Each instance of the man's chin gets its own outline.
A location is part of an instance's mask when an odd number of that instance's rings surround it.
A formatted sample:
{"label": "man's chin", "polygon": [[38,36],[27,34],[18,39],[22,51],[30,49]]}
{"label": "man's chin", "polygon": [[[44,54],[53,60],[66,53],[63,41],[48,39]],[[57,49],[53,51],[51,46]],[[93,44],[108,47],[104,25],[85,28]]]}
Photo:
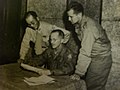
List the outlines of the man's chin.
{"label": "man's chin", "polygon": [[53,46],[51,47],[54,49],[57,47]]}

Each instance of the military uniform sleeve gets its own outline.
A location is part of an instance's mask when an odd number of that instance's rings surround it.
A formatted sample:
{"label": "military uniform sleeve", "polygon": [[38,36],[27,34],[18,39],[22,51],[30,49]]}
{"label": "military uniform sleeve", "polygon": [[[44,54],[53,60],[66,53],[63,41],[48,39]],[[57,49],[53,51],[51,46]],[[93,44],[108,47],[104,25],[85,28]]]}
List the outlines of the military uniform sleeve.
{"label": "military uniform sleeve", "polygon": [[30,66],[35,66],[35,67],[44,65],[47,61],[46,57],[48,57],[47,54],[48,56],[47,51],[46,49],[46,51],[39,55],[34,56],[32,59],[27,62],[27,64],[32,65]]}
{"label": "military uniform sleeve", "polygon": [[23,59],[24,61],[25,56],[27,53],[30,46],[29,47],[30,37],[30,30],[27,28],[24,35],[21,45],[20,52],[20,59]]}
{"label": "military uniform sleeve", "polygon": [[77,62],[76,69],[75,73],[82,75],[84,75],[86,72],[88,67],[91,62],[91,55],[92,47],[94,43],[95,39],[93,34],[90,30],[90,28],[87,30],[86,30],[83,32],[84,34],[82,39],[80,52],[78,56],[78,61]]}

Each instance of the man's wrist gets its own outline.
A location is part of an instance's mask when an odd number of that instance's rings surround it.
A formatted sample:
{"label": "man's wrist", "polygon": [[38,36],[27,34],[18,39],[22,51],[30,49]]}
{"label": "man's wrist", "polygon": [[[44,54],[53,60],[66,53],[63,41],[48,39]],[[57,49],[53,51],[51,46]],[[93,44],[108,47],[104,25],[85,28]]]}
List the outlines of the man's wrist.
{"label": "man's wrist", "polygon": [[51,75],[52,74],[50,70],[45,70],[45,74],[47,75]]}
{"label": "man's wrist", "polygon": [[39,75],[43,75],[43,74],[47,75],[51,75],[52,74],[50,70],[38,69],[33,70],[39,74]]}
{"label": "man's wrist", "polygon": [[17,62],[19,63],[23,63],[24,61],[24,59],[18,59]]}
{"label": "man's wrist", "polygon": [[54,75],[54,70],[50,70],[51,75]]}

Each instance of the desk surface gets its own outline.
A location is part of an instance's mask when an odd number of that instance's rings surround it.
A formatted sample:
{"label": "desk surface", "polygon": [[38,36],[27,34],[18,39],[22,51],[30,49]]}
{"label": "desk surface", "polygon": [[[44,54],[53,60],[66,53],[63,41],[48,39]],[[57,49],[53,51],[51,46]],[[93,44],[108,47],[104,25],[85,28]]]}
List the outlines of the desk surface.
{"label": "desk surface", "polygon": [[19,64],[15,63],[11,64],[1,65],[0,68],[0,90],[86,90],[85,82],[82,80],[78,81],[74,81],[69,78],[69,76],[54,76],[53,78],[57,79],[56,80],[56,82],[55,83],[40,85],[34,86],[30,86],[23,81],[24,77],[29,77],[38,76],[38,74],[28,71],[24,70],[20,68]]}

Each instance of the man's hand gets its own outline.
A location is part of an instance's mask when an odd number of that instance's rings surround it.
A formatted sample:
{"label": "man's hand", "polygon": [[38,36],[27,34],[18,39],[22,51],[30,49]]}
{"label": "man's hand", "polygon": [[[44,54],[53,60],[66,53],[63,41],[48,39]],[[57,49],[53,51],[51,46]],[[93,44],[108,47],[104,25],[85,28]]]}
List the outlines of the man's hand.
{"label": "man's hand", "polygon": [[19,59],[16,61],[20,64],[24,62],[24,60],[23,59]]}
{"label": "man's hand", "polygon": [[47,75],[51,75],[51,74],[50,70],[43,69],[39,69],[38,71],[37,69],[37,73],[40,75],[44,75],[42,74]]}
{"label": "man's hand", "polygon": [[80,80],[80,76],[78,74],[74,74],[70,76],[71,79],[76,80]]}

